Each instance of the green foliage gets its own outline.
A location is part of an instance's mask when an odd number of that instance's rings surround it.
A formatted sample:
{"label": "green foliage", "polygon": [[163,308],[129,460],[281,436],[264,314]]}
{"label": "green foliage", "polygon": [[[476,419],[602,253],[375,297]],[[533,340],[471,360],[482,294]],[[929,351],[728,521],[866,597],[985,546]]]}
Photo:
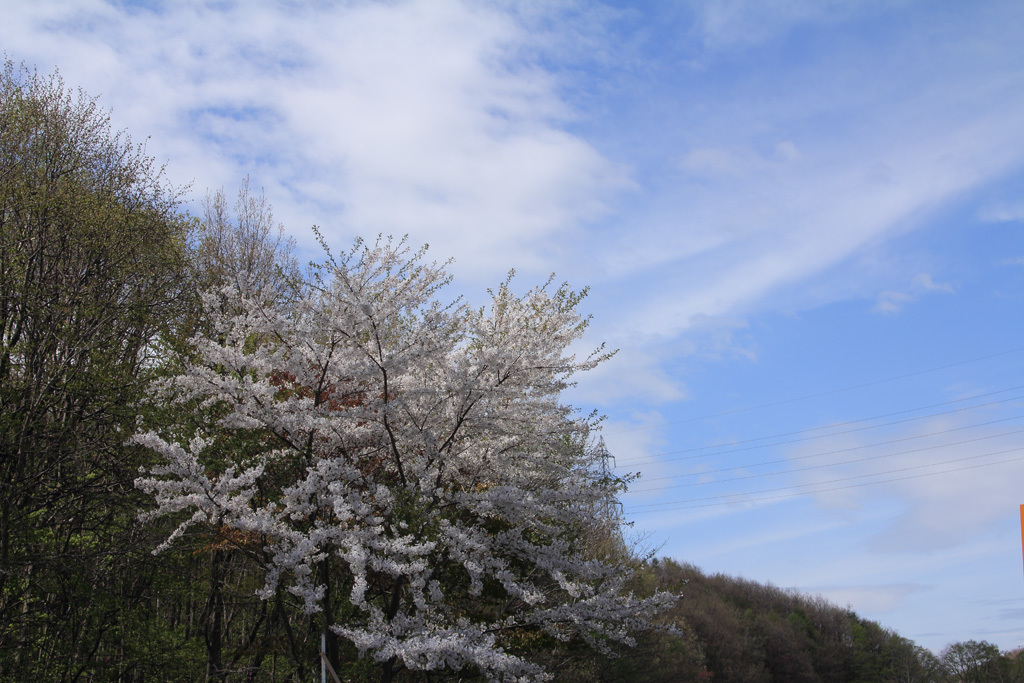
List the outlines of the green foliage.
{"label": "green foliage", "polygon": [[723,575],[707,575],[695,567],[664,559],[651,561],[637,577],[643,590],[680,590],[684,596],[663,619],[677,626],[678,635],[658,634],[651,639],[643,638],[637,649],[625,652],[613,665],[604,665],[594,680],[623,681],[641,680],[686,681],[704,680],[745,682],[756,681],[865,681],[942,681],[934,655],[875,623],[818,598]]}
{"label": "green foliage", "polygon": [[941,665],[948,677],[952,680],[966,683],[999,681],[1007,680],[1009,662],[1001,654],[998,647],[986,641],[968,641],[949,644],[940,654]]}
{"label": "green foliage", "polygon": [[140,460],[123,442],[134,424],[140,377],[153,366],[153,342],[173,324],[182,290],[179,276],[186,261],[186,226],[176,213],[176,196],[163,185],[159,171],[126,137],[111,132],[107,117],[90,98],[70,94],[57,76],[43,77],[7,62],[0,74],[0,656],[0,675],[8,680],[73,679],[99,667],[123,675],[167,658],[136,653],[140,636],[152,625],[145,614],[145,597],[161,571],[148,556],[133,513],[137,498],[132,483]]}

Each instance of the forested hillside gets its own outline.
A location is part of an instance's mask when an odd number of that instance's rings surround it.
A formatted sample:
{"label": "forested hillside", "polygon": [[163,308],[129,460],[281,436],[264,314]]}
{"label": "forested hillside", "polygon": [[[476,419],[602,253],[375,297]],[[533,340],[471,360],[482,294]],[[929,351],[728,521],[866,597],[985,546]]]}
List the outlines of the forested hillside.
{"label": "forested hillside", "polygon": [[678,629],[677,633],[649,632],[638,638],[637,647],[621,651],[621,657],[604,662],[586,658],[571,675],[563,674],[564,680],[643,681],[667,683],[671,681],[788,682],[857,682],[942,683],[956,681],[995,682],[1024,681],[1024,662],[1018,651],[1003,654],[991,643],[972,641],[951,644],[937,655],[877,623],[861,618],[851,609],[838,606],[817,597],[720,574],[706,575],[699,568],[667,559],[647,561],[637,575],[638,591],[668,590],[681,592],[684,597],[660,618]]}
{"label": "forested hillside", "polygon": [[328,665],[341,680],[868,681],[1021,680],[1020,666],[983,643],[957,644],[941,659],[874,623],[814,598],[727,577],[706,576],[693,566],[634,557],[623,541],[613,501],[627,483],[601,469],[593,417],[581,417],[558,400],[572,376],[608,359],[602,348],[582,360],[565,352],[587,326],[577,309],[585,293],[549,283],[517,296],[511,279],[497,287],[486,311],[437,299],[450,276],[399,239],[360,243],[303,271],[264,197],[243,183],[233,207],[222,191],[207,196],[201,216],[189,216],[150,158],[111,126],[93,99],[71,93],[57,77],[42,77],[7,63],[0,82],[0,681],[309,681]]}

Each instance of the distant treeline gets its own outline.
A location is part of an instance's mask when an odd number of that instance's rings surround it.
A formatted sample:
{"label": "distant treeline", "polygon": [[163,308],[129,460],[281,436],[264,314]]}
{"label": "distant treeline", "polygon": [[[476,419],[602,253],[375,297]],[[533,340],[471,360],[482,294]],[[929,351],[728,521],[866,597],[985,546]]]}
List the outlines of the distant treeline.
{"label": "distant treeline", "polygon": [[683,598],[662,618],[678,627],[680,636],[653,633],[639,639],[638,646],[610,664],[602,662],[586,673],[602,681],[708,681],[738,683],[798,682],[854,682],[933,683],[960,681],[993,682],[1024,681],[1024,660],[1017,651],[1003,654],[992,643],[972,641],[951,644],[937,655],[873,621],[864,619],[848,608],[841,608],[817,597],[720,574],[707,575],[695,566],[664,559],[647,562],[637,578],[645,590],[661,589],[682,592]]}

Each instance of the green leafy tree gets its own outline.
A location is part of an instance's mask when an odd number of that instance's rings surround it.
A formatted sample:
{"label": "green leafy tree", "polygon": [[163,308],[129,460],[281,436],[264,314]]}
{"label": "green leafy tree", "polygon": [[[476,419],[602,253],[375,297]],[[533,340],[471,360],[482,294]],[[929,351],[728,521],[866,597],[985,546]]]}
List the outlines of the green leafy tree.
{"label": "green leafy tree", "polygon": [[0,673],[10,680],[75,680],[91,670],[104,679],[161,663],[165,639],[153,636],[151,652],[139,653],[137,644],[155,624],[145,605],[162,569],[144,553],[134,513],[132,481],[143,451],[124,445],[133,428],[139,379],[155,366],[156,340],[172,326],[180,308],[188,226],[177,212],[177,199],[151,160],[123,134],[112,132],[108,118],[93,99],[69,91],[58,76],[43,77],[7,61],[0,73]]}
{"label": "green leafy tree", "polygon": [[953,681],[986,683],[1006,680],[1003,658],[998,647],[986,641],[969,641],[953,643],[945,647],[940,654],[941,663],[948,677]]}
{"label": "green leafy tree", "polygon": [[888,647],[891,675],[891,680],[897,683],[930,683],[941,680],[943,676],[943,669],[938,657],[929,650],[895,634],[889,642]]}
{"label": "green leafy tree", "polygon": [[1007,652],[1002,655],[1005,664],[1005,668],[1007,676],[1006,680],[1012,683],[1019,683],[1024,682],[1024,652],[1024,648],[1017,648]]}

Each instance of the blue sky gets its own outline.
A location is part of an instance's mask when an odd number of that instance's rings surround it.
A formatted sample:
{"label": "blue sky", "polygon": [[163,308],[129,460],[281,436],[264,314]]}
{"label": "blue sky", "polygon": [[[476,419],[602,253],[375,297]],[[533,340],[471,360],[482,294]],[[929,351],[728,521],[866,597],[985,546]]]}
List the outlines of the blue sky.
{"label": "blue sky", "polygon": [[132,3],[97,0],[25,3],[5,0],[0,45],[8,58],[60,74],[111,108],[113,123],[139,139],[193,199],[222,186],[230,195],[245,175],[265,190],[279,220],[313,258],[312,224],[340,247],[357,235],[407,234],[442,260],[453,256],[457,290],[476,301],[512,267],[524,289],[554,272],[578,286],[590,285],[591,345],[605,341],[620,353],[573,389],[572,403],[608,414],[604,437],[623,470],[643,474],[623,501],[639,543],[705,568],[823,595],[936,650],[952,640],[987,639],[1006,649],[1024,644],[1024,586],[1018,510],[1024,494],[1024,131],[1024,6],[1016,2],[567,2]]}

